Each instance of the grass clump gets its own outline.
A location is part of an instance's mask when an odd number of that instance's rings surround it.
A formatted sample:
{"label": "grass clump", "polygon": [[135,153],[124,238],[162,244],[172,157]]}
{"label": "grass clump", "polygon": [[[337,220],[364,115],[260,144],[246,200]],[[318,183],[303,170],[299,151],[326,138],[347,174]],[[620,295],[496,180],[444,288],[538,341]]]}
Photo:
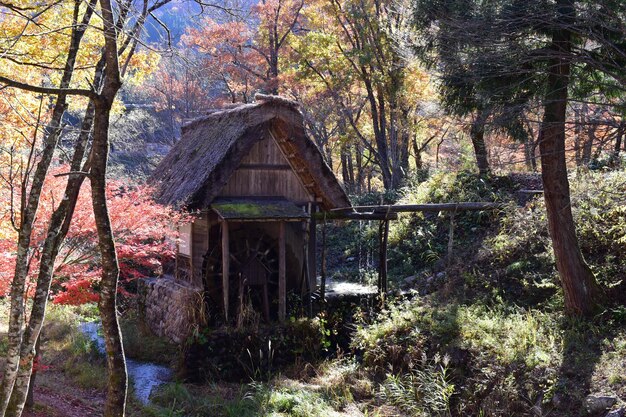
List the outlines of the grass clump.
{"label": "grass clump", "polygon": [[157,417],[184,416],[189,417],[202,417],[206,416],[219,417],[287,416],[294,417],[324,417],[334,415],[334,410],[326,401],[321,394],[311,390],[255,382],[248,385],[247,389],[225,391],[224,387],[210,386],[204,388],[187,386],[177,383],[168,384],[160,388],[152,398],[152,404],[134,412],[130,415]]}
{"label": "grass clump", "polygon": [[258,410],[259,415],[267,416],[314,417],[320,417],[331,416],[335,414],[334,410],[326,401],[321,394],[312,390],[253,383],[250,386],[250,390],[247,395],[256,405]]}
{"label": "grass clump", "polygon": [[505,366],[517,362],[522,362],[529,368],[548,365],[558,358],[561,341],[561,337],[557,331],[558,325],[553,316],[537,310],[523,310],[508,312],[479,305],[459,308],[460,338],[462,345],[480,354],[496,360]]}
{"label": "grass clump", "polygon": [[125,353],[129,358],[146,362],[153,362],[163,364],[172,364],[176,362],[178,353],[178,347],[167,339],[156,336],[142,326],[136,316],[128,314],[119,321],[124,342]]}
{"label": "grass clump", "polygon": [[241,390],[237,392],[227,392],[214,390],[210,387],[205,388],[194,386],[189,386],[174,382],[162,386],[152,395],[150,404],[131,411],[130,415],[140,417],[172,417],[176,416],[193,417],[213,416],[218,417],[249,417],[256,416],[255,412],[256,408],[254,403],[245,397]]}
{"label": "grass clump", "polygon": [[429,344],[450,344],[458,332],[456,319],[458,306],[454,305],[443,306],[439,309],[432,308],[419,300],[406,299],[398,302],[391,302],[378,315],[372,322],[359,325],[353,337],[352,347],[363,355],[363,364],[374,372],[380,374],[390,370],[394,373],[410,370],[413,366],[421,361],[424,352],[429,349]]}
{"label": "grass clump", "polygon": [[399,375],[388,374],[381,386],[380,395],[381,400],[396,406],[410,415],[417,417],[449,415],[450,407],[450,399],[455,390],[455,386],[451,383],[448,368],[448,357],[441,358],[437,354],[430,362],[424,355],[420,366],[410,372]]}

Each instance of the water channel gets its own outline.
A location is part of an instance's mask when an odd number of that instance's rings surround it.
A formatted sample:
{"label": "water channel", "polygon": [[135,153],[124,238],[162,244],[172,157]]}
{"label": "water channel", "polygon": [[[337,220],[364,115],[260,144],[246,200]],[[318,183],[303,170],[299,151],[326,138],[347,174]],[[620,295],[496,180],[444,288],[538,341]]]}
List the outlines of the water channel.
{"label": "water channel", "polygon": [[[172,370],[165,366],[147,362],[143,362],[127,358],[126,363],[128,375],[134,389],[134,395],[144,405],[149,403],[149,398],[154,389],[172,380],[173,374]],[[101,354],[105,355],[105,342],[100,332],[101,324],[97,322],[85,322],[80,324],[79,329],[94,345]]]}

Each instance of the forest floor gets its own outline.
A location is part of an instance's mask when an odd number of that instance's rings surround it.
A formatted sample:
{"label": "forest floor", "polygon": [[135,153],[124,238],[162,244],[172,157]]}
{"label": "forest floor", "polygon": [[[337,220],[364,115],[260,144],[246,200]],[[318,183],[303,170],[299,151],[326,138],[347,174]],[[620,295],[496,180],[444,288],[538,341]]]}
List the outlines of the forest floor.
{"label": "forest floor", "polygon": [[[42,362],[43,367],[37,374],[34,387],[34,406],[23,413],[23,417],[97,417],[102,415],[105,394],[102,383],[94,384],[95,379],[104,380],[105,376],[104,372],[95,373],[90,376],[91,382],[86,379],[78,382],[67,370],[78,345],[76,338],[80,338],[77,327],[78,319],[85,309],[51,306],[50,315],[45,325],[46,333],[43,344],[44,358]],[[7,346],[6,337],[9,302],[5,299],[0,301],[0,365],[3,365]],[[84,367],[88,366],[77,363],[78,367]]]}
{"label": "forest floor", "polygon": [[[606,412],[587,413],[584,398],[590,394],[615,398],[614,408],[623,407],[626,396],[626,328],[620,325],[574,322],[566,322],[560,313],[546,314],[536,310],[505,311],[472,305],[452,304],[442,305],[436,298],[428,297],[419,301],[405,301],[392,304],[381,319],[367,327],[358,327],[353,340],[356,350],[328,359],[274,370],[272,374],[249,383],[222,382],[188,383],[174,381],[156,390],[148,407],[133,400],[132,388],[129,395],[128,415],[138,417],[252,417],[261,416],[284,417],[438,416],[442,414],[446,402],[457,409],[452,415],[605,417]],[[102,415],[105,393],[105,364],[78,329],[78,321],[91,318],[84,308],[52,306],[42,349],[44,369],[37,374],[34,395],[35,407],[25,412],[24,417],[89,417]],[[130,336],[127,350],[133,349],[134,342]],[[156,352],[153,356],[164,358],[164,354]]]}

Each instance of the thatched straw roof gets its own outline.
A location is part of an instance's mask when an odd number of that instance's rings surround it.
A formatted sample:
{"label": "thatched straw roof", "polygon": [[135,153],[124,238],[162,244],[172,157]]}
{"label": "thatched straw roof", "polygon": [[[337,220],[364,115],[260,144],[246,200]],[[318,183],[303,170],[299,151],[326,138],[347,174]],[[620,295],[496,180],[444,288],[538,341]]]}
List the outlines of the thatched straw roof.
{"label": "thatched straw roof", "polygon": [[207,207],[225,186],[230,176],[257,141],[271,134],[288,157],[290,165],[295,168],[309,192],[322,200],[322,209],[350,206],[349,200],[334,174],[323,158],[318,148],[305,133],[303,118],[296,103],[280,97],[256,95],[257,102],[215,112],[186,124],[182,130],[182,137],[158,166],[151,179],[159,183],[159,194],[157,199],[160,203],[195,209]]}

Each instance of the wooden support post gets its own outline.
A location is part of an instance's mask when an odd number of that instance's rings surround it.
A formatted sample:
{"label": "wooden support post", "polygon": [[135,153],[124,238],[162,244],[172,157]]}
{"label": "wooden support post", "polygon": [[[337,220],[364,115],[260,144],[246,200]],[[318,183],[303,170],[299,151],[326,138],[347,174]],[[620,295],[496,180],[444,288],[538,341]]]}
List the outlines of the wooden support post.
{"label": "wooden support post", "polygon": [[[313,318],[312,301],[312,295],[316,288],[317,283],[316,270],[316,226],[315,219],[311,218],[306,223],[307,227],[306,236],[307,236],[306,261],[308,270],[306,275],[308,280],[307,287],[308,292],[306,297],[307,307],[307,314],[309,318]],[[308,212],[311,214],[314,210],[314,206],[310,202]]]}
{"label": "wooden support post", "polygon": [[202,254],[196,254],[195,251],[196,251],[193,244],[194,236],[194,227],[195,219],[190,225],[189,241],[188,243],[189,247],[190,261],[189,269],[190,273],[189,274],[188,281],[193,284],[195,280],[195,276],[197,271],[195,271],[194,265],[194,261],[196,256],[202,256]]}
{"label": "wooden support post", "polygon": [[388,290],[388,279],[387,256],[388,241],[389,229],[389,221],[385,219],[384,223],[383,246],[383,279],[382,284],[383,282],[383,293],[386,294]]}
{"label": "wooden support post", "polygon": [[314,291],[316,288],[317,280],[317,272],[316,251],[317,247],[316,236],[316,220],[312,217],[308,223],[309,230],[308,233],[309,244],[308,253],[309,277],[310,281],[309,286],[310,291]]}
{"label": "wooden support post", "polygon": [[377,287],[378,295],[382,294],[382,281],[383,269],[382,248],[383,244],[382,242],[383,228],[382,221],[379,221],[378,239],[379,261],[378,272]]}
{"label": "wooden support post", "polygon": [[286,317],[286,255],[285,232],[285,222],[281,221],[279,224],[279,278],[278,276],[279,284],[279,307],[278,316],[281,323],[285,321]]}
{"label": "wooden support post", "polygon": [[326,290],[327,271],[326,268],[326,234],[327,224],[326,217],[324,214],[322,229],[322,239],[321,262],[321,271],[320,294],[320,299],[322,303],[326,302],[325,296]]}
{"label": "wooden support post", "polygon": [[225,321],[228,322],[229,318],[229,273],[230,267],[229,263],[230,259],[229,248],[229,233],[228,224],[225,219],[222,223],[222,285],[223,293],[224,313]]}
{"label": "wooden support post", "polygon": [[454,237],[455,219],[456,211],[452,211],[450,215],[449,236],[448,245],[448,249],[447,247],[448,252],[446,258],[446,267],[450,267],[452,261],[453,253]]}
{"label": "wooden support post", "polygon": [[378,291],[380,295],[386,294],[387,290],[387,246],[389,230],[389,220],[382,220],[379,224],[379,263],[378,286]]}

